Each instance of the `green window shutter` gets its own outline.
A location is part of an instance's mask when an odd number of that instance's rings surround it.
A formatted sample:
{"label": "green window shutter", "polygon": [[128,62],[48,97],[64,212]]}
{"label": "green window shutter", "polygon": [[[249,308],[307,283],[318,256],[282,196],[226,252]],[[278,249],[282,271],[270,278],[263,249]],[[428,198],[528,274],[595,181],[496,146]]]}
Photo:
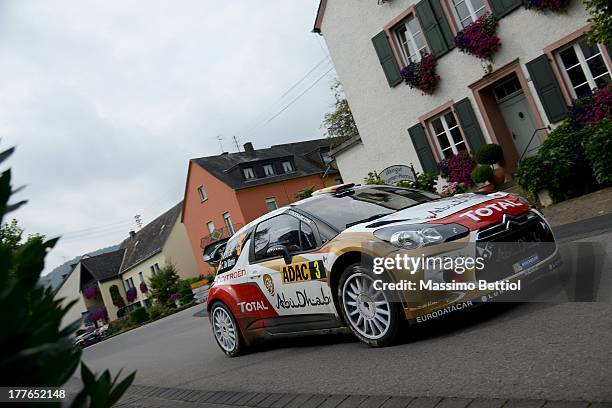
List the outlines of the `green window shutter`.
{"label": "green window shutter", "polygon": [[422,168],[424,172],[438,174],[439,172],[433,153],[427,140],[427,137],[420,123],[409,128],[408,131]]}
{"label": "green window shutter", "polygon": [[372,41],[377,55],[384,72],[386,78],[390,86],[394,87],[403,81],[400,73],[400,69],[394,55],[385,31],[382,31],[371,39]]}
{"label": "green window shutter", "polygon": [[522,4],[522,0],[489,0],[489,3],[492,9],[492,13],[496,18],[501,18],[508,14],[517,8]]}
{"label": "green window shutter", "polygon": [[429,49],[433,57],[438,58],[450,51],[454,46],[454,41],[448,23],[444,18],[439,0],[421,0],[415,7],[416,15],[419,21]]}
{"label": "green window shutter", "polygon": [[485,144],[484,136],[476,117],[469,98],[465,98],[454,104],[454,110],[463,131],[463,133],[467,140],[470,149],[473,153],[481,146]]}
{"label": "green window shutter", "polygon": [[555,123],[565,118],[567,111],[567,106],[559,85],[554,75],[548,59],[547,55],[542,55],[525,64],[530,75],[531,80],[534,86],[548,118],[551,123]]}

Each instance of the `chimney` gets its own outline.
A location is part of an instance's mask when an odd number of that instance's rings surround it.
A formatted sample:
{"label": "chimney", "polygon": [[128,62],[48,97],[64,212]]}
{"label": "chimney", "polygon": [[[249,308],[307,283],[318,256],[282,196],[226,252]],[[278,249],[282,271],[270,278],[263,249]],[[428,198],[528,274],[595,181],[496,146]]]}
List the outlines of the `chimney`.
{"label": "chimney", "polygon": [[129,232],[130,237],[133,241],[134,240],[136,235],[135,230],[134,232],[133,230]]}
{"label": "chimney", "polygon": [[243,145],[246,154],[250,157],[255,157],[256,155],[256,153],[251,142],[248,142]]}

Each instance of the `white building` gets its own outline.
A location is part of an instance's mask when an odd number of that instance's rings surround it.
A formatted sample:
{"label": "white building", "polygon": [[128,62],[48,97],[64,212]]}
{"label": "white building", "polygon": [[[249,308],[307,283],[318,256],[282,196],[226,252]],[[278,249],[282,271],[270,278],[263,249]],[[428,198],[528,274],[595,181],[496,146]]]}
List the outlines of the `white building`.
{"label": "white building", "polygon": [[[580,1],[572,1],[566,13],[542,12],[525,9],[519,0],[423,0],[417,3],[413,0],[389,0],[380,5],[374,0],[321,0],[313,31],[324,36],[362,138],[346,143],[334,152],[345,181],[362,182],[369,171],[378,171],[395,164],[414,164],[416,171],[436,171],[436,163],[465,146],[472,152],[481,144],[492,142],[500,144],[504,152],[505,167],[510,174],[515,170],[520,155],[527,149],[527,156],[534,153],[548,133],[537,129],[555,125],[565,117],[567,106],[578,95],[610,82],[610,53],[605,46],[588,46],[583,35],[587,28],[587,14]],[[456,31],[488,11],[500,19],[496,34],[501,40],[501,47],[494,56],[491,67],[483,66],[478,58],[459,52],[453,43]],[[403,83],[399,71],[412,59],[418,60],[425,51],[437,59],[437,73],[442,79],[433,95],[425,95]],[[535,131],[536,136],[526,148]],[[492,71],[485,75],[485,68]]]}

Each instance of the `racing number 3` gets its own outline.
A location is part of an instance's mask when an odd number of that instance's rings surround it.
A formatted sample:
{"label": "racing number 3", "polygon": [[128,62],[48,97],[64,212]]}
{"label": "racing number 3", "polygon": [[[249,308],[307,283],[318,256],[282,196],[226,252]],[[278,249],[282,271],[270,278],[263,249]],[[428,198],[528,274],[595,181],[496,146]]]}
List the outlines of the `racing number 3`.
{"label": "racing number 3", "polygon": [[283,266],[281,272],[283,284],[295,283],[321,279],[326,277],[326,271],[321,260],[297,263]]}

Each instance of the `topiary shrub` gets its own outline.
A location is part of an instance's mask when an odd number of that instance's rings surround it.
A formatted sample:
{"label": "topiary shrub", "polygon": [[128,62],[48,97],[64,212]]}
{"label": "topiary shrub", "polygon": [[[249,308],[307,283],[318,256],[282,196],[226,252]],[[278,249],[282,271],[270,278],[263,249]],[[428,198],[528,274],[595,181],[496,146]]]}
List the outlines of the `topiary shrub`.
{"label": "topiary shrub", "polygon": [[471,173],[471,178],[473,182],[477,184],[486,182],[490,180],[493,176],[493,171],[491,167],[487,165],[478,165]]}
{"label": "topiary shrub", "polygon": [[482,146],[477,150],[475,155],[475,159],[478,164],[491,165],[501,162],[503,156],[503,152],[501,146],[492,143],[490,144],[486,144]]}
{"label": "topiary shrub", "polygon": [[129,318],[131,324],[136,325],[143,323],[149,320],[149,314],[148,314],[146,309],[142,307],[139,307],[130,312]]}

